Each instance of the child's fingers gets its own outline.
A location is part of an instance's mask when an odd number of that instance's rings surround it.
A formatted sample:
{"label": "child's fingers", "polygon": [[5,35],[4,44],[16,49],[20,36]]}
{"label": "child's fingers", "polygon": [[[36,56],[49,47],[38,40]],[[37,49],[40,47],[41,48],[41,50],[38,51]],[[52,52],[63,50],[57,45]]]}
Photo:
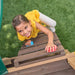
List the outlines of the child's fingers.
{"label": "child's fingers", "polygon": [[49,52],[49,48],[47,48],[47,54]]}
{"label": "child's fingers", "polygon": [[49,51],[47,52],[51,52],[51,47],[49,47]]}
{"label": "child's fingers", "polygon": [[54,49],[55,52],[57,48],[57,47],[55,44]]}
{"label": "child's fingers", "polygon": [[56,44],[53,48],[53,51],[56,51],[57,47]]}
{"label": "child's fingers", "polygon": [[50,47],[50,53],[52,51],[52,47]]}
{"label": "child's fingers", "polygon": [[47,52],[48,54],[48,50],[49,50],[47,46],[45,49]]}
{"label": "child's fingers", "polygon": [[50,52],[50,46],[49,49],[46,51]]}
{"label": "child's fingers", "polygon": [[44,49],[48,52],[46,53],[51,52],[52,52],[56,51],[57,47],[55,44],[53,47],[47,47]]}
{"label": "child's fingers", "polygon": [[56,45],[52,47],[50,47],[45,51],[49,52],[53,52],[56,51],[57,47]]}
{"label": "child's fingers", "polygon": [[45,47],[46,52],[47,51],[47,47]]}
{"label": "child's fingers", "polygon": [[53,46],[52,48],[52,52],[56,51],[54,49],[55,47]]}
{"label": "child's fingers", "polygon": [[51,52],[51,47],[48,47],[46,51],[49,52]]}

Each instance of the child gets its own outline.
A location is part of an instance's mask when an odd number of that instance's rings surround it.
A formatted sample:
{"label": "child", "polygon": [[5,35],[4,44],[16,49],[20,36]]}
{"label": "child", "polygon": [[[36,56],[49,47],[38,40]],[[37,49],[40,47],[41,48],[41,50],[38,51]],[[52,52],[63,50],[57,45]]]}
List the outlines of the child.
{"label": "child", "polygon": [[32,10],[34,11],[31,11],[25,14],[25,16],[23,15],[19,15],[14,18],[12,22],[13,27],[16,29],[18,38],[20,41],[28,40],[27,41],[25,44],[26,45],[30,45],[31,40],[28,39],[32,38],[36,38],[39,32],[41,31],[45,33],[47,36],[48,34],[48,43],[45,48],[45,49],[47,52],[51,52],[55,51],[57,47],[53,42],[53,33],[51,31],[41,24],[42,22],[52,27],[49,27],[52,29],[53,27],[53,32],[55,32],[55,30],[56,22],[48,17],[44,15],[37,10]]}

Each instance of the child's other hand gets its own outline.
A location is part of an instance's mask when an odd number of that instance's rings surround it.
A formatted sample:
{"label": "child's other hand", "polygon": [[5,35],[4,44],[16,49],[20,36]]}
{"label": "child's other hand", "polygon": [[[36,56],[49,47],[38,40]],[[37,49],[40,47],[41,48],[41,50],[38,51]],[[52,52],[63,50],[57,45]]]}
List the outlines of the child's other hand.
{"label": "child's other hand", "polygon": [[48,52],[52,52],[56,51],[57,47],[57,46],[53,44],[49,44],[49,42],[45,48],[46,51]]}
{"label": "child's other hand", "polygon": [[31,45],[31,40],[29,40],[24,44],[27,45]]}

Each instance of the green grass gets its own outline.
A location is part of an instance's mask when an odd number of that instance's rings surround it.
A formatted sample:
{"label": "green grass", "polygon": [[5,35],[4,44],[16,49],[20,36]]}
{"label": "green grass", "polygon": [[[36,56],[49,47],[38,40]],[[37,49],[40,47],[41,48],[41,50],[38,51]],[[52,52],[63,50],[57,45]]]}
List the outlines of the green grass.
{"label": "green grass", "polygon": [[38,1],[34,0],[3,0],[3,14],[2,25],[2,29],[0,33],[0,55],[3,57],[9,57],[16,56],[18,51],[20,48],[22,44],[22,42],[20,42],[17,38],[16,33],[12,26],[11,25],[11,24],[13,17],[19,14],[25,14],[25,13],[34,9],[36,9],[48,16],[54,19],[55,21],[56,19],[57,24],[56,28],[56,32],[61,42],[65,49],[67,49],[72,52],[73,51],[75,51],[75,29],[74,31],[75,25],[75,20],[74,22],[75,18],[75,0],[36,0]]}
{"label": "green grass", "polygon": [[16,31],[13,29],[11,24],[7,24],[3,26],[0,33],[1,37],[0,35],[0,55],[3,57],[9,57],[16,56],[18,51],[18,49],[19,51],[22,44],[22,42],[20,42],[17,38]]}

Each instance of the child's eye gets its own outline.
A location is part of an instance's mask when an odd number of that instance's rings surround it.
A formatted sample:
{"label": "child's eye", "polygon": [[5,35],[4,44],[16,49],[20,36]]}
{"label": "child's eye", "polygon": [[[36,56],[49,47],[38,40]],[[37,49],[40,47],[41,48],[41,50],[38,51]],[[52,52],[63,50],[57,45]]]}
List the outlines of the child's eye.
{"label": "child's eye", "polygon": [[22,30],[18,31],[21,32],[22,32]]}
{"label": "child's eye", "polygon": [[25,28],[26,30],[28,26],[25,26]]}

